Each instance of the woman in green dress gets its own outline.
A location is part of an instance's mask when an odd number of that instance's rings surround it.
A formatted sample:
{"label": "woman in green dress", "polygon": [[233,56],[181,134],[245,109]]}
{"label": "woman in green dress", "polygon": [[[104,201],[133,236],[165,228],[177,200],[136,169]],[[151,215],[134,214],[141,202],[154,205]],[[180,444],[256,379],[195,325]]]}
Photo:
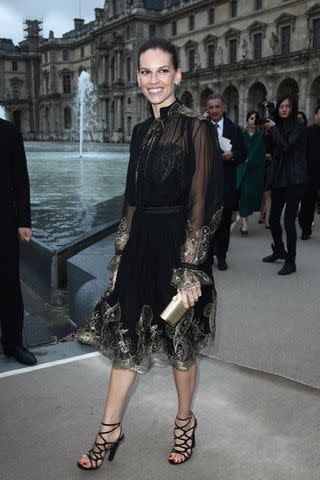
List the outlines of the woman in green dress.
{"label": "woman in green dress", "polygon": [[264,189],[264,176],[265,170],[266,150],[263,132],[258,129],[259,119],[259,114],[255,111],[250,111],[247,115],[247,128],[243,130],[244,140],[248,148],[248,157],[246,162],[238,165],[237,170],[236,184],[239,191],[239,214],[241,223],[240,226],[240,231],[242,235],[248,235],[247,217],[256,211],[260,211],[262,197]]}

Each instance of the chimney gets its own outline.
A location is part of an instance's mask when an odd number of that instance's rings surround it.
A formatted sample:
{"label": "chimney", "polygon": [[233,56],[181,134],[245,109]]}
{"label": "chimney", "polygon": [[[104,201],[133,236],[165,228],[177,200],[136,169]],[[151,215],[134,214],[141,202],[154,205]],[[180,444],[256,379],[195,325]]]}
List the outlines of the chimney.
{"label": "chimney", "polygon": [[103,17],[105,10],[102,8],[95,8],[95,17],[96,21],[98,21],[99,22]]}
{"label": "chimney", "polygon": [[76,18],[74,20],[74,27],[76,31],[81,31],[84,25],[85,20],[84,19]]}

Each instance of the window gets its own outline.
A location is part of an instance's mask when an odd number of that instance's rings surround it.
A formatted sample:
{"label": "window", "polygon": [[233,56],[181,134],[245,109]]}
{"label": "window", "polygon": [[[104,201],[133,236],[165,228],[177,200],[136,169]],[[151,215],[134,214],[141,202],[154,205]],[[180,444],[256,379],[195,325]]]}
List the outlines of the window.
{"label": "window", "polygon": [[156,26],[154,25],[149,25],[149,38],[151,39],[155,37],[156,35]]}
{"label": "window", "polygon": [[112,57],[111,64],[111,82],[115,81],[115,57]]}
{"label": "window", "polygon": [[47,63],[48,61],[48,52],[45,52],[44,57],[44,62]]}
{"label": "window", "polygon": [[313,48],[320,48],[320,18],[313,20],[313,40],[312,44]]}
{"label": "window", "polygon": [[233,18],[237,16],[237,10],[238,4],[237,0],[231,0],[231,17]]}
{"label": "window", "polygon": [[63,61],[68,61],[69,59],[69,51],[65,49],[63,51]]}
{"label": "window", "polygon": [[18,65],[17,61],[12,61],[12,71],[17,71],[18,69]]}
{"label": "window", "polygon": [[189,49],[187,54],[188,58],[188,71],[192,72],[194,70],[195,66],[195,50],[193,49]]}
{"label": "window", "polygon": [[209,7],[208,16],[208,24],[210,25],[214,24],[215,20],[215,9],[216,8],[212,7],[210,9]]}
{"label": "window", "polygon": [[171,23],[171,32],[172,36],[175,36],[177,33],[177,25],[176,21],[175,21]]}
{"label": "window", "polygon": [[255,0],[255,9],[258,10],[262,9],[263,7],[263,0]]}
{"label": "window", "polygon": [[64,110],[64,129],[71,129],[72,123],[72,117],[71,108],[69,107],[65,107]]}
{"label": "window", "polygon": [[129,24],[126,28],[126,39],[130,39],[131,37],[131,28]]}
{"label": "window", "polygon": [[237,39],[232,39],[230,40],[229,41],[229,63],[231,64],[235,64],[237,61]]}
{"label": "window", "polygon": [[44,78],[45,86],[45,93],[48,94],[49,92],[49,75],[47,72]]}
{"label": "window", "polygon": [[127,118],[127,135],[130,136],[132,132],[131,133],[132,127],[132,118],[133,117],[129,116]]}
{"label": "window", "polygon": [[214,68],[214,46],[213,44],[209,44],[207,48],[208,64],[208,68],[211,70],[215,69]]}
{"label": "window", "polygon": [[85,52],[84,47],[81,47],[80,51],[80,55],[82,59],[83,58],[85,54]]}
{"label": "window", "polygon": [[290,52],[291,29],[291,26],[289,25],[281,28],[281,54],[284,55],[288,55]]}
{"label": "window", "polygon": [[71,92],[71,78],[70,74],[67,74],[63,75],[63,93],[66,94],[70,94]]}
{"label": "window", "polygon": [[127,57],[126,62],[126,67],[127,81],[130,82],[131,80],[131,58],[129,57]]}
{"label": "window", "polygon": [[21,85],[19,79],[15,78],[11,80],[12,93],[12,97],[15,99],[19,99],[20,95],[20,89]]}
{"label": "window", "polygon": [[262,55],[262,33],[256,33],[253,38],[254,42],[254,59],[261,59]]}
{"label": "window", "polygon": [[190,17],[189,15],[189,31],[195,30],[194,29],[195,21],[194,16],[195,15],[191,15]]}

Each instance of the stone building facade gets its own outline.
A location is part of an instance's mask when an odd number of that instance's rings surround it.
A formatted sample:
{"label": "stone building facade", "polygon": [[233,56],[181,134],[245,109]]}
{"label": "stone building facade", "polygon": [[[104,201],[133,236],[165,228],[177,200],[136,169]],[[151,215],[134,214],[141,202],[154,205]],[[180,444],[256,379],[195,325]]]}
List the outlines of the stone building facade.
{"label": "stone building facade", "polygon": [[[147,111],[146,102],[136,83],[137,51],[145,40],[155,35],[169,39],[177,46],[183,74],[183,81],[177,93],[184,103],[199,111],[204,109],[207,96],[211,93],[224,93],[228,103],[229,117],[243,125],[246,112],[253,108],[262,110],[261,103],[265,97],[274,102],[281,93],[289,93],[297,96],[300,107],[311,121],[314,108],[320,99],[320,2],[311,0],[105,0],[104,8],[95,8],[95,20],[86,24],[80,19],[74,19],[74,29],[57,39],[51,31],[48,40],[40,37],[41,23],[36,21],[26,23],[26,39],[16,48],[7,40],[0,40],[0,105],[6,106],[9,118],[20,122],[23,133],[28,138],[59,140],[77,140],[77,116],[72,104],[79,74],[83,70],[90,72],[99,100],[97,104],[97,124],[93,138],[97,141],[129,141],[133,125],[146,117]],[[18,70],[13,70],[14,62],[18,62]]]}

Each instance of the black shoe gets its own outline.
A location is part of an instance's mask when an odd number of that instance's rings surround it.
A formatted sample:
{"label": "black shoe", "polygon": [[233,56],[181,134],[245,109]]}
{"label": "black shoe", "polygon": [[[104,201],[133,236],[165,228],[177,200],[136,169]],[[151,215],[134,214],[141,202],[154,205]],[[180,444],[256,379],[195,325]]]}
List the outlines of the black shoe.
{"label": "black shoe", "polygon": [[[82,455],[81,459],[77,462],[77,466],[81,469],[87,471],[91,471],[99,469],[102,465],[107,455],[109,461],[112,462],[119,446],[124,440],[124,434],[121,427],[120,422],[116,423],[108,424],[102,422],[100,429],[95,442],[92,448],[84,454],[87,458],[86,460]],[[104,436],[113,432],[120,427],[119,435],[117,440],[112,442],[106,440]],[[104,427],[108,427],[107,429]]]}
{"label": "black shoe", "polygon": [[271,245],[273,251],[274,252],[270,255],[263,258],[263,262],[268,263],[272,263],[276,261],[277,260],[282,260],[285,258],[286,252],[283,245],[277,247],[276,248],[274,244]]}
{"label": "black shoe", "polygon": [[10,357],[14,357],[19,363],[32,366],[36,364],[37,362],[35,355],[22,345],[17,345],[14,349],[9,349],[5,347],[3,347],[3,352],[5,356]]}
{"label": "black shoe", "polygon": [[278,273],[278,275],[288,275],[292,273],[296,272],[296,264],[293,262],[286,262]]}
{"label": "black shoe", "polygon": [[225,258],[218,258],[218,268],[220,271],[224,271],[228,269],[228,266],[226,262]]}
{"label": "black shoe", "polygon": [[308,240],[310,238],[311,234],[307,234],[309,233],[302,232],[301,237],[302,240]]}

